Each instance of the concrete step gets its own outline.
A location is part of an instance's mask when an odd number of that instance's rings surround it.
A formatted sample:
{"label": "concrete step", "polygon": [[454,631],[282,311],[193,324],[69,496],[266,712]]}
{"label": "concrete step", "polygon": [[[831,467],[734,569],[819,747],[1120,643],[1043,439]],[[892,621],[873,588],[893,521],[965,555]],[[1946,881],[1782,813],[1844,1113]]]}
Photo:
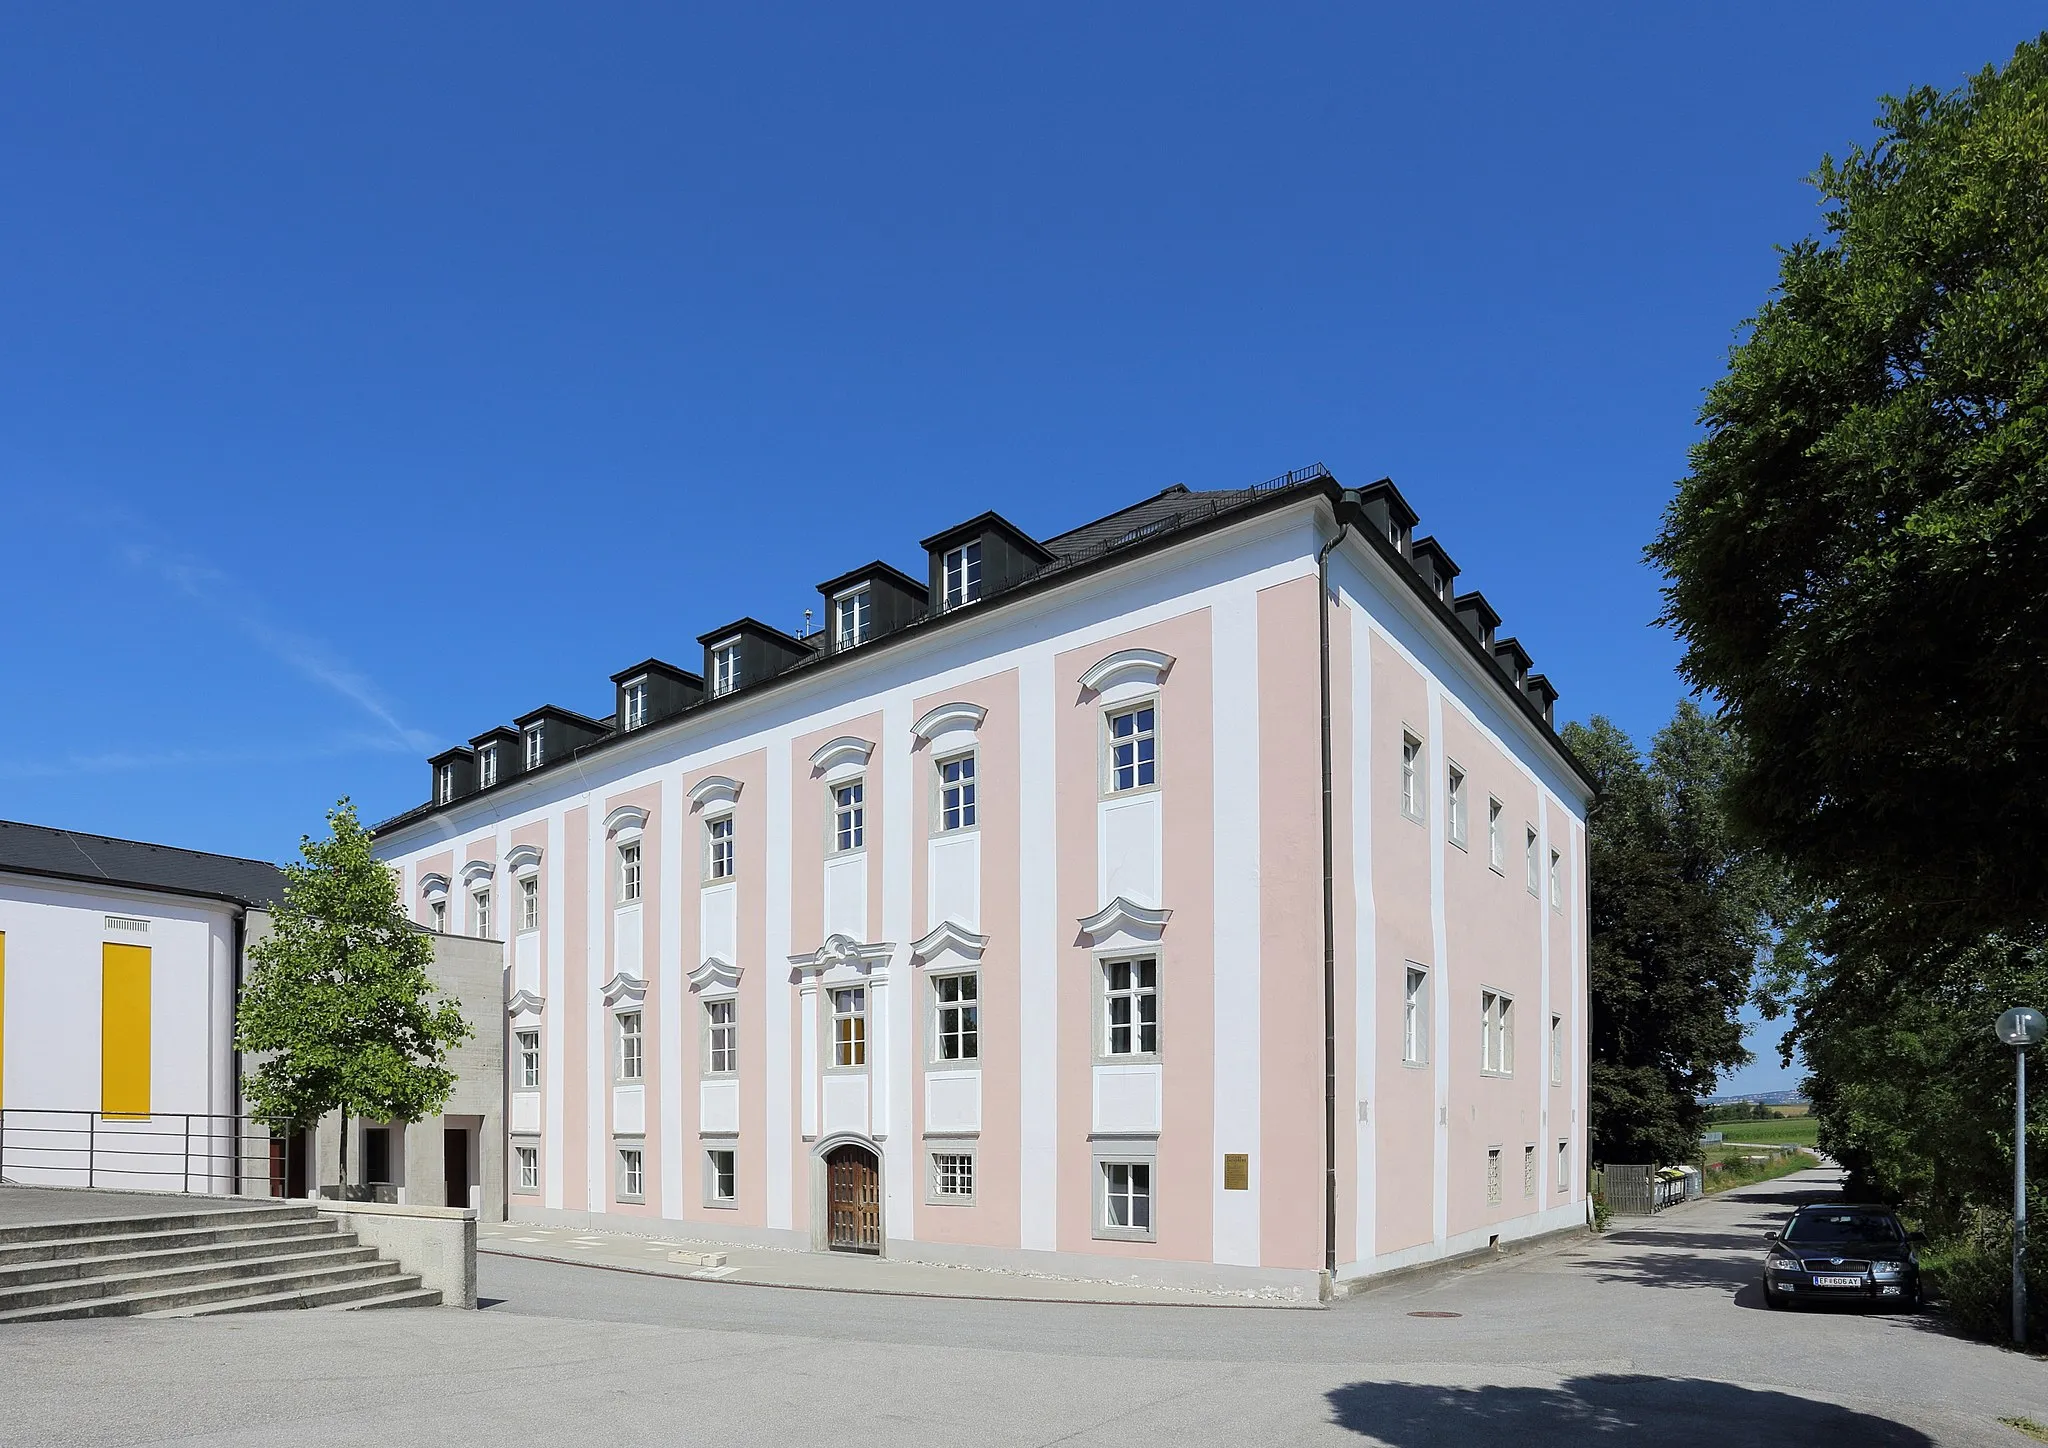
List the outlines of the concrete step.
{"label": "concrete step", "polygon": [[335,1219],[308,1213],[304,1216],[258,1216],[229,1223],[130,1232],[83,1238],[41,1238],[0,1245],[0,1271],[25,1264],[63,1260],[82,1260],[97,1256],[120,1257],[161,1248],[167,1251],[204,1245],[266,1242],[292,1238],[330,1236],[337,1231]]}
{"label": "concrete step", "polygon": [[[442,1304],[442,1295],[439,1290],[417,1287],[410,1290],[396,1291],[388,1295],[373,1297],[344,1305],[343,1310],[365,1310],[389,1308],[438,1306]],[[418,1281],[418,1277],[412,1277],[404,1280]]]}
{"label": "concrete step", "polygon": [[0,1228],[0,1248],[27,1243],[83,1240],[163,1231],[242,1226],[268,1221],[312,1220],[318,1215],[310,1205],[251,1203],[136,1216],[92,1218],[11,1224]]}
{"label": "concrete step", "polygon": [[335,1286],[271,1292],[258,1296],[143,1313],[151,1318],[185,1318],[265,1311],[322,1308],[337,1310],[362,1310],[392,1307],[430,1307],[442,1304],[439,1290],[420,1288],[417,1275],[397,1275]]}
{"label": "concrete step", "polygon": [[196,1285],[136,1285],[136,1290],[114,1295],[11,1308],[0,1312],[0,1324],[96,1317],[140,1315],[240,1303],[242,1310],[264,1310],[264,1305],[306,1307],[361,1300],[393,1290],[410,1291],[419,1288],[419,1277],[400,1273],[396,1264],[372,1256],[369,1260],[311,1270],[290,1268]]}
{"label": "concrete step", "polygon": [[154,1271],[255,1259],[270,1259],[308,1252],[359,1247],[356,1234],[336,1232],[328,1221],[325,1231],[178,1246],[159,1250],[152,1239],[139,1239],[137,1245],[146,1248],[128,1253],[80,1256],[0,1266],[0,1295],[12,1288],[101,1277],[125,1277]]}
{"label": "concrete step", "polygon": [[264,1257],[244,1257],[167,1269],[146,1268],[116,1275],[98,1276],[0,1289],[0,1321],[9,1320],[12,1312],[162,1291],[201,1290],[244,1279],[260,1279],[286,1273],[325,1272],[352,1272],[367,1268],[396,1270],[396,1265],[382,1261],[373,1248],[359,1246],[331,1247],[324,1244],[311,1250],[289,1251]]}

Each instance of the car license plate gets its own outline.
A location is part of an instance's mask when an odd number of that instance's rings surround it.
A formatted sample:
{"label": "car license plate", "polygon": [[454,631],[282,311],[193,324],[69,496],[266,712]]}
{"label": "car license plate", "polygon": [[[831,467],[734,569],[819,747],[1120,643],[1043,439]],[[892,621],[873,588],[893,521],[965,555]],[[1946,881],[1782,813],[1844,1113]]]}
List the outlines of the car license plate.
{"label": "car license plate", "polygon": [[1857,1276],[1837,1275],[1816,1276],[1813,1280],[1816,1287],[1841,1288],[1858,1288],[1864,1285],[1863,1279]]}

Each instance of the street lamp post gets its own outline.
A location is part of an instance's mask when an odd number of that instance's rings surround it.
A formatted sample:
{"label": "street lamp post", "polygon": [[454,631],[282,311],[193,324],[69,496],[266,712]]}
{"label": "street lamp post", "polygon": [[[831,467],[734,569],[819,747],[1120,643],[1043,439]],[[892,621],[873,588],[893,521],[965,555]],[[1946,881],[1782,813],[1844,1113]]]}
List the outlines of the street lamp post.
{"label": "street lamp post", "polygon": [[2026,1298],[2025,1265],[2027,1208],[2026,1185],[2026,1049],[2048,1037],[2048,1019],[2041,1011],[2028,1007],[2015,1007],[2004,1012],[1993,1027],[1999,1040],[2014,1048],[2016,1062],[2015,1165],[2013,1251],[2012,1256],[2013,1340],[2023,1346],[2026,1340]]}

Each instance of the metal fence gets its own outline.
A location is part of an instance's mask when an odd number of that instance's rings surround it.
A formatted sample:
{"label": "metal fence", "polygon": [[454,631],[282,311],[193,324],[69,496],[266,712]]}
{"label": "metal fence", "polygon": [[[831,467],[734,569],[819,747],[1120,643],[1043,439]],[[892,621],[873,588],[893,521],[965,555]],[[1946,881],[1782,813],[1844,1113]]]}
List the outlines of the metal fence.
{"label": "metal fence", "polygon": [[1700,1199],[1704,1194],[1702,1174],[1697,1167],[1662,1167],[1640,1164],[1607,1164],[1596,1174],[1607,1208],[1612,1214],[1647,1216],[1683,1201]]}
{"label": "metal fence", "polygon": [[60,1185],[211,1194],[284,1195],[289,1175],[289,1138],[273,1136],[263,1124],[245,1116],[201,1113],[111,1114],[97,1111],[0,1108],[0,1180],[15,1185]]}

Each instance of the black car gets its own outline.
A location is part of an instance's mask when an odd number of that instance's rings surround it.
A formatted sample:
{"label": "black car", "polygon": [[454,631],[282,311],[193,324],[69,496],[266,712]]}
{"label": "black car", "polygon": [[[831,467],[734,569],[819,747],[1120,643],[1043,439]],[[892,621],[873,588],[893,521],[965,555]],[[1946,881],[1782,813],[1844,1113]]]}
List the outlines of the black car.
{"label": "black car", "polygon": [[1800,1208],[1781,1229],[1770,1234],[1764,1274],[1764,1299],[1771,1309],[1808,1302],[1844,1301],[1916,1309],[1922,1300],[1915,1246],[1924,1240],[1924,1234],[1906,1231],[1891,1208],[1875,1205],[1813,1205]]}

